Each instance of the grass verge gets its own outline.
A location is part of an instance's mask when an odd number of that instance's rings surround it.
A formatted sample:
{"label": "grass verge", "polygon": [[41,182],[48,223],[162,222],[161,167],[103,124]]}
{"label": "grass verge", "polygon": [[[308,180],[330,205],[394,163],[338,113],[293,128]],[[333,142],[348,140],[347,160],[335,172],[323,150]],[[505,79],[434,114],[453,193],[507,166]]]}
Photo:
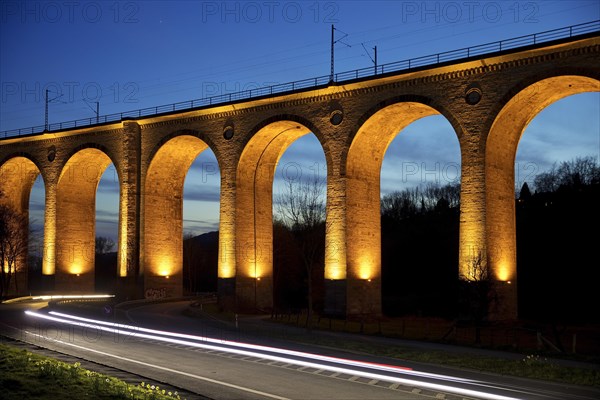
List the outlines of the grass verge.
{"label": "grass verge", "polygon": [[70,364],[22,350],[0,344],[0,387],[2,391],[1,397],[8,400],[37,399],[43,400],[48,399],[80,399],[85,398],[108,399],[165,400],[181,399],[177,392],[168,392],[155,385],[143,382],[137,385],[129,384],[118,379],[81,368],[79,363]]}
{"label": "grass verge", "polygon": [[401,346],[393,346],[334,339],[309,335],[305,337],[294,337],[296,341],[363,353],[411,361],[427,363],[505,375],[578,385],[600,387],[600,370],[573,367],[561,365],[550,359],[534,354],[526,355],[520,360],[513,360],[458,353],[451,353],[435,350],[425,350]]}

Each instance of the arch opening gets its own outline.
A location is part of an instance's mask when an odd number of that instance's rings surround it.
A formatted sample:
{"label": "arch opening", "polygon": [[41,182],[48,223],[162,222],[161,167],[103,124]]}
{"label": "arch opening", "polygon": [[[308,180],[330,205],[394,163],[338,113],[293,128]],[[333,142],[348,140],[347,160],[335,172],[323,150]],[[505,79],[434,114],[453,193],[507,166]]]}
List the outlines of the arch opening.
{"label": "arch opening", "polygon": [[281,156],[290,145],[299,138],[310,133],[309,128],[295,121],[281,120],[269,124],[258,130],[245,146],[238,164],[236,180],[236,239],[237,243],[236,256],[236,294],[239,306],[251,310],[267,310],[273,308],[273,182],[277,166]]}
{"label": "arch opening", "polygon": [[[125,225],[118,222],[125,220],[125,215],[120,215],[119,211],[120,199],[120,188],[118,175],[115,166],[111,163],[106,168],[99,179],[96,196],[96,206],[95,210],[96,220],[95,245],[95,289],[101,293],[114,293],[119,277],[126,276],[126,241]],[[118,246],[122,239],[122,246]],[[123,250],[119,253],[120,247]]]}
{"label": "arch opening", "polygon": [[227,255],[219,258],[219,241],[222,230],[220,225],[221,199],[220,193],[221,175],[217,159],[212,149],[208,148],[198,155],[191,165],[185,178],[183,194],[183,276],[184,274],[183,285],[184,294],[193,294],[201,292],[218,292],[218,272],[219,266],[227,262]]}
{"label": "arch opening", "polygon": [[416,121],[429,116],[441,114],[437,109],[423,103],[407,101],[388,105],[372,114],[359,128],[353,140],[348,153],[346,170],[347,182],[347,271],[345,275],[331,278],[347,279],[347,314],[382,314],[381,281],[381,254],[381,169],[384,156],[393,139],[409,125]]}
{"label": "arch opening", "polygon": [[[112,162],[111,158],[102,150],[90,147],[78,151],[70,157],[64,166],[59,177],[56,190],[56,222],[55,226],[56,248],[55,261],[56,259],[55,289],[59,291],[74,292],[94,292],[96,288],[96,199],[98,186],[104,173]],[[52,229],[52,225],[47,224],[45,233]],[[121,245],[117,251],[122,252]]]}
{"label": "arch opening", "polygon": [[45,277],[42,273],[43,267],[44,234],[45,230],[44,224],[45,218],[45,183],[40,173],[35,180],[31,190],[31,194],[29,202],[29,233],[28,264],[28,284],[29,290],[33,293],[40,292],[48,289],[51,285],[45,282]]}
{"label": "arch opening", "polygon": [[183,249],[183,208],[184,184],[189,170],[196,158],[209,147],[207,143],[195,136],[184,134],[170,139],[159,148],[154,155],[147,171],[144,188],[144,218],[143,229],[142,266],[141,270],[144,280],[144,297],[149,298],[172,297],[179,297],[183,295],[184,268]]}
{"label": "arch opening", "polygon": [[[518,307],[519,319],[573,323],[586,323],[599,322],[595,310],[595,281],[588,278],[590,265],[596,257],[596,237],[587,233],[595,230],[600,219],[600,211],[597,206],[600,202],[600,93],[581,93],[556,101],[542,110],[526,128],[518,145],[515,167],[515,207],[518,280]],[[569,296],[556,296],[556,293],[569,293]]]}
{"label": "arch opening", "polygon": [[442,114],[422,118],[410,124],[397,135],[387,149],[381,169],[381,239],[382,311],[387,316],[414,316],[455,318],[457,310],[456,284],[458,276],[459,218],[460,202],[461,158],[460,148],[454,128]]}
{"label": "arch opening", "polygon": [[564,75],[543,79],[522,89],[506,103],[495,119],[487,138],[485,151],[486,189],[486,234],[487,262],[498,284],[499,302],[502,306],[496,310],[497,318],[512,319],[518,317],[517,286],[516,220],[515,213],[515,164],[518,144],[529,123],[537,116],[539,112],[551,104],[568,96],[580,93],[600,91],[600,82],[592,78],[574,75]]}
{"label": "arch opening", "polygon": [[273,254],[274,306],[276,310],[307,309],[309,322],[314,312],[322,314],[325,308],[325,288],[324,283],[325,267],[327,166],[322,146],[314,134],[307,134],[297,139],[285,149],[277,164],[273,184]]}

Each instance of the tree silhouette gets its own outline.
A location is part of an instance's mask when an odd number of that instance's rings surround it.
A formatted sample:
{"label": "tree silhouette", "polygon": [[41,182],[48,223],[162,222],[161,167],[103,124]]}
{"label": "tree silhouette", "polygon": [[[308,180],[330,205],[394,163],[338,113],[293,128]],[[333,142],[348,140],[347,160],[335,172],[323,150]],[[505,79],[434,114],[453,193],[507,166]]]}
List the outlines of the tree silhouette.
{"label": "tree silhouette", "polygon": [[467,265],[466,274],[461,274],[459,282],[459,318],[468,320],[475,323],[475,343],[481,343],[481,325],[496,309],[498,302],[498,295],[495,289],[495,284],[492,272],[484,252],[478,251],[471,256]]}
{"label": "tree silhouette", "polygon": [[596,281],[588,278],[597,261],[597,238],[595,234],[600,217],[600,169],[596,157],[580,157],[569,161],[557,162],[550,170],[540,174],[534,179],[535,193],[524,203],[519,197],[516,212],[517,261],[519,280],[519,317],[556,324],[567,322],[597,322],[599,318],[595,308],[597,298]]}
{"label": "tree silhouette", "polygon": [[308,292],[307,297],[308,305],[307,326],[310,323],[314,309],[314,287],[315,271],[322,267],[324,255],[325,223],[325,205],[324,201],[325,187],[325,181],[315,174],[311,179],[303,180],[287,180],[284,188],[276,197],[275,205],[278,221],[292,232],[292,236],[300,250],[300,255],[306,274]]}
{"label": "tree silhouette", "polygon": [[456,296],[458,268],[459,203],[460,195],[460,185],[450,184],[443,186],[432,183],[402,190],[383,195],[381,203],[381,240],[382,304],[384,313],[389,316],[412,315],[429,315],[454,317],[456,313]]}
{"label": "tree silhouette", "polygon": [[105,254],[111,252],[115,245],[115,243],[112,238],[99,236],[95,238],[95,253],[98,254]]}
{"label": "tree silhouette", "polygon": [[9,206],[5,205],[0,205],[0,298],[7,294],[13,284],[16,294],[19,290],[16,274],[24,267],[24,263],[27,254],[28,238],[27,230],[28,222],[27,218]]}
{"label": "tree silhouette", "polygon": [[183,236],[183,259],[184,283],[184,287],[191,293],[197,292],[197,274],[198,270],[195,266],[195,262],[199,254],[199,250],[194,241],[194,234],[190,232],[185,232]]}
{"label": "tree silhouette", "polygon": [[532,198],[531,197],[532,195],[528,185],[527,182],[524,182],[520,191],[519,196],[519,200],[522,201],[527,201]]}
{"label": "tree silhouette", "polygon": [[563,187],[576,187],[584,185],[600,184],[600,166],[597,161],[592,155],[586,157],[578,157],[570,161],[565,161],[558,164],[555,163],[549,171],[537,175],[534,180],[536,192],[554,192]]}
{"label": "tree silhouette", "polygon": [[428,183],[427,185],[415,187],[393,192],[382,197],[381,202],[381,212],[382,216],[398,221],[418,215],[427,213],[435,210],[439,211],[445,209],[458,207],[460,202],[460,185],[456,185],[450,184],[442,186],[432,183]]}

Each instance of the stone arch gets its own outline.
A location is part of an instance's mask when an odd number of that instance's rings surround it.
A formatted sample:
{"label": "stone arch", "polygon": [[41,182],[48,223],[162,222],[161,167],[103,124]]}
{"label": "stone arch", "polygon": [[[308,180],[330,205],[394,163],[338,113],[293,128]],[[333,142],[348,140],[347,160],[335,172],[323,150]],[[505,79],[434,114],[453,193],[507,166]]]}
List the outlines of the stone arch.
{"label": "stone arch", "polygon": [[263,120],[250,131],[248,135],[246,135],[243,145],[244,149],[253,139],[257,133],[272,124],[288,121],[304,128],[308,129],[308,133],[313,133],[317,138],[321,144],[325,155],[327,166],[332,162],[326,139],[317,126],[311,121],[303,117],[293,114],[279,114]]}
{"label": "stone arch", "polygon": [[[9,207],[23,217],[23,222],[28,225],[20,227],[19,233],[25,235],[29,232],[28,226],[29,216],[29,201],[32,188],[36,179],[40,173],[40,169],[31,156],[25,153],[9,155],[0,165],[0,205],[4,205]],[[15,292],[26,290],[28,278],[27,261],[27,251],[22,256],[16,260],[15,270],[17,271],[12,281],[11,288],[14,286]]]}
{"label": "stone arch", "polygon": [[[416,95],[403,95],[390,98],[380,102],[365,112],[357,121],[352,133],[348,138],[347,146],[345,148],[345,153],[341,159],[345,161],[341,166],[341,170],[344,174],[347,172],[348,162],[347,162],[350,149],[361,129],[369,120],[381,111],[391,106],[397,106],[397,104],[414,104],[422,106],[432,110],[431,114],[426,115],[412,119],[410,122],[404,124],[402,129],[421,118],[432,115],[442,115],[453,127],[459,141],[461,140],[463,134],[463,130],[458,119],[448,110],[432,98]],[[386,145],[386,149],[395,137],[394,135]],[[388,108],[388,114],[391,112]],[[385,116],[389,118],[389,114]]]}
{"label": "stone arch", "polygon": [[154,146],[150,152],[148,158],[147,165],[150,165],[151,161],[155,159],[156,155],[163,147],[166,143],[171,141],[171,140],[180,136],[191,136],[199,139],[204,142],[207,146],[215,155],[218,161],[220,162],[220,154],[218,146],[216,146],[211,136],[194,130],[188,129],[182,129],[171,133],[162,137]]}
{"label": "stone arch", "polygon": [[25,153],[19,153],[8,156],[0,165],[0,193],[2,193],[0,200],[1,203],[9,205],[19,212],[28,214],[30,193],[34,183],[41,170],[37,164],[31,156]]}
{"label": "stone arch", "polygon": [[[245,145],[238,163],[236,178],[236,240],[237,244],[236,259],[236,290],[239,303],[249,308],[268,309],[273,306],[273,234],[272,209],[273,181],[278,161],[289,145],[299,138],[313,132],[323,146],[322,134],[309,122],[299,117],[286,115],[274,117],[264,121],[253,130],[253,134]],[[328,153],[323,145],[326,159],[329,166]]]}
{"label": "stone arch", "polygon": [[540,111],[549,105],[565,97],[579,93],[600,91],[600,80],[596,77],[574,74],[537,77],[527,83],[522,83],[512,91],[513,95],[505,103],[496,116],[488,134],[485,147],[486,223],[487,261],[497,281],[505,283],[503,307],[499,313],[513,318],[517,316],[517,295],[516,236],[514,166],[518,144],[526,127]]}
{"label": "stone arch", "polygon": [[[100,179],[108,166],[112,163],[116,165],[105,147],[95,144],[85,144],[74,149],[70,154],[60,172],[56,188],[56,219],[54,232],[44,232],[50,236],[55,235],[56,239],[55,268],[55,289],[60,290],[83,292],[95,291],[95,229],[96,217],[95,212],[96,194]],[[120,242],[117,249],[120,254],[123,249]],[[51,231],[53,227],[47,225],[46,229]]]}
{"label": "stone arch", "polygon": [[[549,79],[577,77],[600,80],[600,72],[588,68],[574,67],[562,67],[544,71],[532,76],[528,76],[512,86],[491,108],[484,125],[491,131],[493,125],[497,122],[500,115],[505,108],[512,102],[518,99],[525,102],[527,101],[527,96],[532,94],[540,94],[541,87],[534,86]],[[573,94],[584,93],[581,91],[562,96],[559,96],[544,106],[539,108],[537,112],[529,119],[529,122],[534,119],[540,111],[549,105],[563,98]],[[484,153],[488,142],[489,134],[487,135],[482,135],[479,149]],[[528,88],[529,92],[525,91]]]}
{"label": "stone arch", "polygon": [[400,131],[417,120],[432,115],[444,115],[449,119],[459,137],[461,130],[453,118],[448,118],[449,113],[427,99],[411,98],[392,99],[380,104],[362,118],[362,124],[358,127],[349,147],[345,169],[347,181],[346,188],[347,208],[346,212],[347,236],[347,268],[343,276],[330,277],[334,279],[347,279],[347,313],[352,314],[381,314],[381,231],[380,208],[380,175],[383,158],[389,145]]}
{"label": "stone arch", "polygon": [[206,141],[198,137],[197,133],[190,131],[179,131],[162,140],[153,151],[145,177],[144,190],[142,236],[142,268],[146,297],[155,295],[173,297],[181,296],[183,291],[183,187],[188,170],[197,156],[209,147]]}

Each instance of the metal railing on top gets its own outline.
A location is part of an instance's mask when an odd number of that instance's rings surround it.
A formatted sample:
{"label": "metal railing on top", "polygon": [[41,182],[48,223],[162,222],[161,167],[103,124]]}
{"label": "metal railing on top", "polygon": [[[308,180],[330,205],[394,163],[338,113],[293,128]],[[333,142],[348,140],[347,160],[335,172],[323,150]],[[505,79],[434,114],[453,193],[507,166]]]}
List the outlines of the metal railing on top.
{"label": "metal railing on top", "polygon": [[[120,121],[126,118],[137,118],[193,109],[280,94],[327,85],[332,82],[339,83],[390,73],[439,64],[514,49],[561,39],[569,38],[600,31],[600,20],[584,23],[542,32],[455,50],[390,63],[376,66],[363,68],[337,73],[332,76],[327,75],[286,83],[180,102],[118,113],[63,122],[48,124],[48,131],[58,131],[66,129]],[[45,132],[45,125],[32,127],[0,131],[0,139],[40,133]]]}

